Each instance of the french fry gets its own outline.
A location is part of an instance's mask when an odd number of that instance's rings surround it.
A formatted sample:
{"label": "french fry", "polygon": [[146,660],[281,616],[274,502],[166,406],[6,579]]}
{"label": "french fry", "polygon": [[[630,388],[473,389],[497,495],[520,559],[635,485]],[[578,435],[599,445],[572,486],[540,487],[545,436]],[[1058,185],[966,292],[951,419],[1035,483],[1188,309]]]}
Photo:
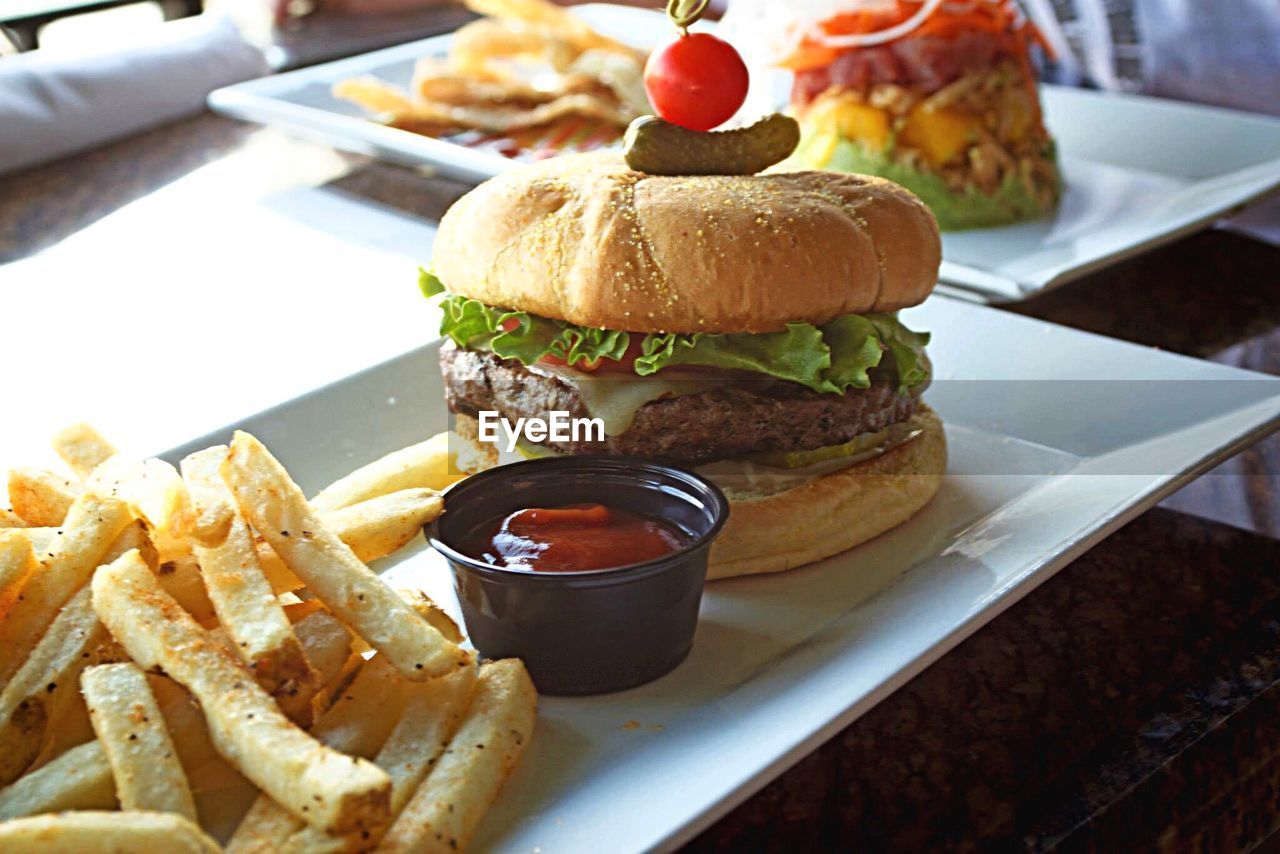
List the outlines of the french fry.
{"label": "french fry", "polygon": [[530,738],[536,715],[537,694],[522,663],[514,658],[485,664],[480,670],[471,704],[461,725],[440,758],[388,830],[377,851],[447,852],[465,848],[484,814],[517,762]]}
{"label": "french fry", "polygon": [[38,565],[30,539],[20,532],[0,529],[0,620],[2,620],[16,601],[23,587]]}
{"label": "french fry", "polygon": [[286,615],[259,564],[251,531],[235,506],[235,499],[222,479],[219,469],[228,452],[226,446],[217,446],[189,456],[181,462],[181,472],[191,499],[191,518],[205,520],[196,526],[207,534],[222,533],[221,541],[195,541],[194,549],[209,597],[221,623],[235,643],[236,650],[253,671],[260,684],[273,694],[279,689],[295,691],[297,683],[314,678]]}
{"label": "french fry", "polygon": [[477,682],[478,666],[474,658],[469,665],[448,676],[410,686],[401,717],[374,759],[376,763],[387,771],[392,780],[392,816],[401,812],[428,772],[435,764],[458,729],[468,708]]}
{"label": "french fry", "polygon": [[389,454],[356,470],[327,487],[311,500],[312,509],[321,512],[333,511],[364,501],[407,489],[426,488],[440,491],[464,477],[452,464],[448,433],[440,433],[425,441]]}
{"label": "french fry", "polygon": [[51,554],[25,584],[20,599],[14,602],[4,620],[0,622],[0,684],[5,684],[20,666],[64,604],[85,584],[115,539],[132,520],[128,507],[118,500],[86,495],[76,500],[60,533],[51,546]]}
{"label": "french fry", "polygon": [[[474,657],[469,666],[443,677],[408,686],[403,710],[394,728],[386,738],[374,761],[388,773],[392,781],[391,812],[393,820],[405,806],[414,792],[448,745],[467,711],[476,682],[477,668]],[[303,827],[294,832],[283,845],[283,851],[301,854],[318,854],[370,848],[378,842],[376,831],[373,839],[357,840],[334,837]]]}
{"label": "french fry", "polygon": [[[56,717],[51,718],[48,729],[48,737],[40,754],[28,769],[28,773],[41,767],[69,750],[96,739],[91,723],[87,707],[82,696],[77,693],[73,696],[68,695],[57,711]],[[112,658],[123,658],[122,654]]]}
{"label": "french fry", "polygon": [[200,567],[194,555],[187,555],[182,557],[161,562],[156,569],[156,574],[164,590],[171,596],[200,624],[210,624],[216,620],[216,613],[205,586]]}
{"label": "french fry", "polygon": [[331,686],[341,673],[352,652],[352,636],[342,623],[325,610],[308,614],[296,621],[294,629],[315,677],[311,682],[298,684],[292,692],[276,697],[281,709],[292,720],[302,726],[309,725],[313,717],[314,702],[329,691]]}
{"label": "french fry", "polygon": [[128,551],[137,550],[148,566],[155,570],[158,566],[158,552],[151,540],[148,526],[144,520],[134,518],[120,533],[111,544],[101,559],[101,563],[110,563]]}
{"label": "french fry", "polygon": [[[70,809],[105,809],[115,806],[116,799],[111,767],[99,742],[95,740],[70,750],[0,791],[0,820]],[[193,697],[170,679],[152,675],[148,679],[184,767],[189,775],[212,761],[221,761],[211,741],[203,714]],[[295,626],[295,632],[308,658],[327,681],[338,673],[350,652],[351,636],[338,620],[326,612],[317,612],[300,619]],[[315,689],[305,688],[287,700],[308,708]]]}
{"label": "french fry", "polygon": [[44,745],[50,724],[64,708],[69,699],[74,700],[79,673],[87,666],[105,660],[118,660],[118,652],[93,610],[90,590],[86,587],[74,596],[61,610],[32,652],[0,695],[0,784],[7,785],[20,776],[38,756]]}
{"label": "french fry", "polygon": [[52,557],[52,546],[59,532],[59,528],[45,527],[27,527],[23,528],[0,528],[0,534],[17,535],[27,540],[31,545],[38,562]]}
{"label": "french fry", "polygon": [[159,585],[155,577],[137,555],[132,553],[97,571],[92,584],[94,606],[103,621],[140,667],[161,667],[172,678],[187,687],[202,705],[214,745],[220,754],[271,797],[310,824],[332,833],[345,834],[378,827],[387,819],[390,783],[386,774],[370,762],[346,756],[323,746],[294,725],[236,659],[211,642],[208,635]]}
{"label": "french fry", "polygon": [[435,627],[448,639],[456,643],[461,643],[466,639],[455,621],[422,590],[411,588],[397,588],[396,593],[413,608],[416,613]]}
{"label": "french fry", "polygon": [[68,810],[112,809],[117,803],[111,769],[100,743],[95,740],[67,751],[40,768],[25,775],[9,786],[0,790],[0,821],[40,814]]}
{"label": "french fry", "polygon": [[34,468],[18,468],[10,471],[8,481],[8,496],[14,512],[32,527],[56,527],[62,524],[71,506],[84,490],[78,483],[45,470]]}
{"label": "french fry", "polygon": [[[363,665],[355,678],[314,727],[311,734],[322,743],[345,754],[369,758],[375,754],[392,729],[404,706],[405,685],[392,665],[378,655]],[[275,852],[294,833],[309,828],[266,795],[260,795],[227,845],[228,853]],[[325,840],[328,834],[315,830],[316,839]]]}
{"label": "french fry", "polygon": [[121,809],[175,813],[198,823],[194,800],[184,771],[156,700],[141,669],[130,662],[90,667],[81,674],[81,689],[88,707],[93,727],[111,765]]}
{"label": "french fry", "polygon": [[422,488],[402,490],[322,514],[322,523],[350,547],[359,560],[367,563],[384,557],[403,547],[421,533],[423,526],[438,517],[443,510],[443,499],[433,490]]}
{"label": "french fry", "polygon": [[85,479],[99,466],[117,453],[115,447],[88,424],[80,423],[68,427],[56,434],[52,441],[53,448],[58,455],[72,470],[80,478]]}
{"label": "french fry", "polygon": [[4,508],[0,508],[0,529],[4,529],[15,528],[19,529],[28,527],[28,523],[16,513],[11,510]]}
{"label": "french fry", "polygon": [[223,473],[248,521],[329,609],[396,666],[404,677],[420,681],[449,672],[466,659],[462,650],[416,614],[334,534],[325,528],[285,470],[258,440],[243,431],[235,433]]}
{"label": "french fry", "polygon": [[52,852],[75,852],[79,854],[144,854],[148,852],[164,852],[168,854],[218,854],[220,847],[191,821],[173,813],[85,811],[36,816],[0,823],[0,849],[9,854],[48,854]]}
{"label": "french fry", "polygon": [[117,454],[95,468],[86,481],[86,490],[120,499],[129,504],[136,515],[147,521],[158,549],[167,557],[188,552],[189,548],[182,543],[174,529],[177,522],[183,517],[187,501],[186,487],[174,466],[167,462],[153,458],[138,460]]}

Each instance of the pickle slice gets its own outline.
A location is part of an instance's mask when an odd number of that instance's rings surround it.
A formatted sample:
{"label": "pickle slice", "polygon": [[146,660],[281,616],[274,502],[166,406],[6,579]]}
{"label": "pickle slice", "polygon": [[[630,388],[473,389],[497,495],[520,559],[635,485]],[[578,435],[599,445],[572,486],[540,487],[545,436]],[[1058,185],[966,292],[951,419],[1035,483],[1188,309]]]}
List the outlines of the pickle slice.
{"label": "pickle slice", "polygon": [[916,436],[921,431],[911,428],[907,423],[898,423],[878,432],[860,435],[846,443],[807,450],[780,452],[766,452],[749,455],[747,459],[758,464],[776,468],[791,469],[802,469],[837,459],[856,458],[868,459],[898,447]]}
{"label": "pickle slice", "polygon": [[653,175],[753,175],[785,159],[793,153],[800,140],[800,127],[792,117],[775,113],[747,127],[724,131],[702,132],[688,129],[654,116],[641,117],[632,122],[625,135],[625,159],[630,168]]}

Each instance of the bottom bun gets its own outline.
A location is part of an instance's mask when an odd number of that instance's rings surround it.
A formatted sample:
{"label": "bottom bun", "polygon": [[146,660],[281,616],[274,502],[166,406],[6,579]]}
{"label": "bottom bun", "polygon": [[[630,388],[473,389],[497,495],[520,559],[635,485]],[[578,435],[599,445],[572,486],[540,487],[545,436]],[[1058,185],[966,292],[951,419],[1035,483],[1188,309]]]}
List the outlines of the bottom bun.
{"label": "bottom bun", "polygon": [[711,549],[708,580],[784,571],[829,557],[857,546],[907,521],[931,500],[941,485],[947,462],[946,438],[941,419],[923,403],[907,424],[923,432],[910,441],[868,461],[806,481],[782,492],[757,497],[727,490],[731,511],[727,524]]}
{"label": "bottom bun", "polygon": [[[947,463],[947,445],[942,421],[931,408],[921,404],[907,424],[921,431],[915,438],[873,459],[808,480],[783,491],[759,496],[727,489],[731,510],[729,520],[711,548],[708,580],[785,571],[844,552],[906,522],[932,499],[942,483]],[[472,473],[497,463],[491,447],[458,454],[473,463],[464,469]],[[476,442],[476,421],[467,415],[457,415],[454,427],[466,446]]]}

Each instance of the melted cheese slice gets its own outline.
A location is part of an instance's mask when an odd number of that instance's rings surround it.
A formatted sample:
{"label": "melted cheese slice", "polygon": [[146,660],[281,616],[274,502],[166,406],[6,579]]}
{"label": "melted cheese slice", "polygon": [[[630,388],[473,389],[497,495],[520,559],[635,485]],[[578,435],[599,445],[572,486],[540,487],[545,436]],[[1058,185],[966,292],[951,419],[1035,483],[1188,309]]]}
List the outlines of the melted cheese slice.
{"label": "melted cheese slice", "polygon": [[526,367],[530,372],[558,379],[574,388],[578,393],[590,417],[601,419],[606,436],[620,435],[630,429],[640,408],[652,401],[699,393],[725,384],[723,379],[673,369],[646,377],[624,372],[609,373],[605,372],[589,373],[566,367],[538,363]]}

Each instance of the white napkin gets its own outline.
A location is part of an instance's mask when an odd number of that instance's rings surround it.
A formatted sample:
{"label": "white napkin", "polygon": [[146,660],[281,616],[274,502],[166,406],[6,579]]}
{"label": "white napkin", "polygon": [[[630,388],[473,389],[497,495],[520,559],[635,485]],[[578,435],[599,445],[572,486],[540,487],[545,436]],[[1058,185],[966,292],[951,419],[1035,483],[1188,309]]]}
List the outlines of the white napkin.
{"label": "white napkin", "polygon": [[265,75],[269,71],[261,51],[245,42],[231,21],[221,15],[206,15],[161,25],[148,40],[127,45],[113,45],[110,50],[87,55],[67,56],[36,51],[0,59],[0,173],[63,156],[203,110],[207,94],[218,87]]}

